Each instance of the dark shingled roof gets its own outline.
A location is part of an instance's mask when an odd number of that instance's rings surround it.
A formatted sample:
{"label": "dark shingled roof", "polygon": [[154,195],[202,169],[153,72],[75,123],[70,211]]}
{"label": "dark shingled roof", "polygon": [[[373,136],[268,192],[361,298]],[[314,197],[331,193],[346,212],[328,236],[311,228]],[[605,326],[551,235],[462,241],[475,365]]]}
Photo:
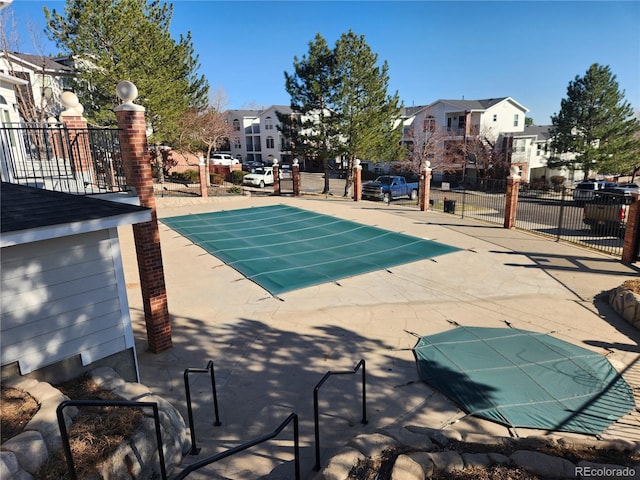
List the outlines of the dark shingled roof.
{"label": "dark shingled roof", "polygon": [[149,211],[144,207],[83,196],[51,191],[20,185],[2,182],[0,186],[0,233],[14,232],[41,227],[47,227],[103,219],[109,217]]}

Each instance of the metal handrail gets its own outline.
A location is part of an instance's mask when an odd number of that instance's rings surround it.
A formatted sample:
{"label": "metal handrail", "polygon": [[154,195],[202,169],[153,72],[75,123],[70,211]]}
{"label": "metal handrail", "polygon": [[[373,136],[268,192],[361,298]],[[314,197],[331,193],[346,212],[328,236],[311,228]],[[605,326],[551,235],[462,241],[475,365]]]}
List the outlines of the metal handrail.
{"label": "metal handrail", "polygon": [[313,470],[320,471],[320,446],[319,423],[318,392],[321,386],[327,381],[330,376],[334,375],[355,374],[362,366],[362,418],[361,423],[365,426],[368,422],[366,416],[366,369],[365,360],[361,359],[355,367],[351,370],[334,372],[328,371],[316,386],[314,389],[314,413],[315,435],[315,447],[316,463]]}
{"label": "metal handrail", "polygon": [[56,410],[57,418],[61,436],[63,448],[67,463],[71,480],[77,480],[77,475],[75,469],[63,412],[64,408],[68,406],[85,407],[89,406],[106,407],[113,406],[117,407],[142,408],[152,408],[153,410],[158,454],[159,458],[162,480],[167,480],[160,425],[158,406],[156,402],[119,401],[97,400],[67,400],[60,403]]}
{"label": "metal handrail", "polygon": [[298,417],[296,413],[292,413],[271,433],[263,435],[243,444],[230,449],[202,460],[187,467],[180,472],[173,480],[180,480],[185,478],[191,473],[215,462],[240,452],[278,436],[284,428],[292,421],[294,425],[294,452],[295,480],[300,480],[299,436],[298,427]]}
{"label": "metal handrail", "polygon": [[213,361],[209,361],[205,369],[191,368],[187,368],[184,372],[184,376],[185,388],[188,412],[188,417],[192,444],[190,452],[191,455],[197,455],[201,449],[196,446],[195,426],[193,416],[189,378],[189,373],[209,373],[211,381],[215,416],[214,426],[218,426],[222,425],[219,415],[214,367]]}

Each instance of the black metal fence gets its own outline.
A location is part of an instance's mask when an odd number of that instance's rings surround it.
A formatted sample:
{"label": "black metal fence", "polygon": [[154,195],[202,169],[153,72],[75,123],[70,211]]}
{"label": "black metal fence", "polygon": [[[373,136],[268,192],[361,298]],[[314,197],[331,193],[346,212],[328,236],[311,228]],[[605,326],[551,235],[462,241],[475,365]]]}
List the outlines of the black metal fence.
{"label": "black metal fence", "polygon": [[77,194],[95,194],[127,191],[118,130],[114,129],[82,128],[69,128],[60,123],[44,124],[19,123],[21,124],[5,124],[0,127],[0,176],[2,181]]}
{"label": "black metal fence", "polygon": [[574,188],[561,187],[555,190],[540,191],[531,189],[525,185],[519,191],[516,221],[516,227],[560,240],[576,244],[617,256],[622,254],[625,218],[631,198],[621,199],[619,195],[607,192],[600,193],[590,202],[584,204],[573,199]]}
{"label": "black metal fence", "polygon": [[[598,194],[601,203],[608,205],[610,219],[591,219],[585,215],[585,208],[595,209],[590,203],[576,202],[573,197],[574,187],[547,187],[522,183],[519,190],[515,228],[550,237],[558,241],[564,241],[618,256],[622,254],[624,231],[624,216],[629,207],[607,192]],[[477,180],[472,183],[466,182],[464,187],[455,182],[432,182],[429,195],[430,201],[429,209],[476,219],[500,225],[504,224],[506,201],[506,180]],[[418,202],[404,199],[393,200],[389,205],[418,208]]]}

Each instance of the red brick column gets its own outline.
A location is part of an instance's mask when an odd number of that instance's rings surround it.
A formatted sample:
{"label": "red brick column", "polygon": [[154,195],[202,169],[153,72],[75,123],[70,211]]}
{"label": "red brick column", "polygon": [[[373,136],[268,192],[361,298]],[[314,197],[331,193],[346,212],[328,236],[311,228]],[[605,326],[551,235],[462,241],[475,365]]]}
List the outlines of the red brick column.
{"label": "red brick column", "polygon": [[273,184],[274,191],[274,195],[280,195],[279,171],[279,169],[278,161],[274,159],[273,163],[273,170],[274,186]]}
{"label": "red brick column", "polygon": [[153,213],[151,221],[132,225],[133,229],[142,293],[148,342],[150,351],[156,353],[172,348],[171,326],[168,308],[155,200],[153,186],[151,164],[146,135],[145,108],[131,102],[137,95],[137,88],[128,82],[122,82],[117,86],[118,95],[126,102],[115,108],[118,126],[120,130],[120,139],[127,184],[136,188],[142,206],[149,207]]}
{"label": "red brick column", "polygon": [[300,196],[301,188],[301,181],[299,164],[297,159],[294,159],[292,164],[293,186],[293,190],[294,196]]}
{"label": "red brick column", "polygon": [[207,179],[208,174],[207,170],[207,166],[205,161],[203,157],[200,157],[199,166],[199,171],[200,193],[202,198],[208,198]]}
{"label": "red brick column", "polygon": [[421,211],[428,211],[430,204],[429,202],[430,198],[430,185],[432,170],[430,167],[430,162],[426,162],[425,166],[422,173],[420,177],[419,196],[419,206]]}
{"label": "red brick column", "polygon": [[515,225],[518,196],[521,178],[517,173],[517,167],[512,167],[511,175],[507,178],[506,199],[504,219],[504,228],[512,229]]}
{"label": "red brick column", "polygon": [[637,260],[637,254],[640,247],[640,195],[637,194],[633,194],[634,200],[629,207],[627,215],[626,231],[623,243],[622,261],[626,263],[635,263]]}
{"label": "red brick column", "polygon": [[[73,152],[67,152],[73,162],[75,170],[79,172],[90,172],[92,163],[90,143],[88,138],[87,121],[82,115],[83,109],[74,93],[70,92],[64,92],[61,100],[67,109],[60,114],[60,120],[65,126],[68,133],[69,145]],[[97,178],[92,178],[93,183],[97,183]]]}
{"label": "red brick column", "polygon": [[362,167],[360,164],[360,160],[356,159],[354,163],[353,172],[353,200],[357,202],[357,201],[361,201],[362,197]]}

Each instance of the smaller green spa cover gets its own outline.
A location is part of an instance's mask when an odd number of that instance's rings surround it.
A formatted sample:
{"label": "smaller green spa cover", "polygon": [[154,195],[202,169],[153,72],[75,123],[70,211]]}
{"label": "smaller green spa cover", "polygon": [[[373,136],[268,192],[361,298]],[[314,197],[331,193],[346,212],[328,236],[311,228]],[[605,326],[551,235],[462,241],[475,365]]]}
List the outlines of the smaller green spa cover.
{"label": "smaller green spa cover", "polygon": [[294,207],[283,205],[267,206],[166,218],[160,219],[163,223],[233,268],[274,295],[289,291],[429,258],[460,250],[455,247]]}
{"label": "smaller green spa cover", "polygon": [[633,395],[630,387],[604,356],[545,334],[510,328],[457,327],[451,330],[421,338],[413,349],[420,378],[441,392],[470,415],[484,418],[507,426],[592,434],[600,433],[635,407]]}

